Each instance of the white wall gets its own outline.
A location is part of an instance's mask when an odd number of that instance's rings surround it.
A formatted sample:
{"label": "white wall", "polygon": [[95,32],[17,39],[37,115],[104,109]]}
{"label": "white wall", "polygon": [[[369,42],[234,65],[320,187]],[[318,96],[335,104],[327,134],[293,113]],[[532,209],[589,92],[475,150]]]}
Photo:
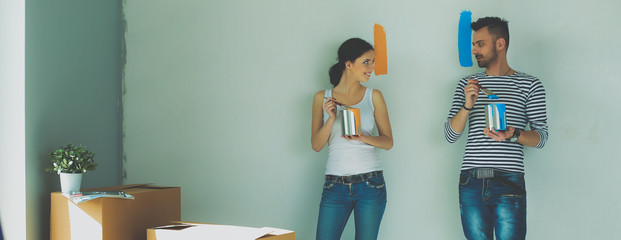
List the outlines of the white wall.
{"label": "white wall", "polygon": [[0,220],[5,239],[9,240],[16,239],[26,239],[26,207],[25,138],[25,41],[25,0],[0,0],[0,109],[2,113],[0,120]]}
{"label": "white wall", "polygon": [[[386,28],[388,49],[388,75],[373,78],[367,86],[380,89],[386,97],[396,145],[391,151],[378,150],[385,169],[389,200],[379,239],[402,239],[404,235],[416,239],[462,239],[457,194],[457,182],[465,138],[452,145],[444,141],[443,128],[457,79],[481,69],[459,67],[457,51],[457,29],[461,10],[472,10],[474,19],[492,14],[509,19],[511,42],[508,55],[510,67],[540,77],[547,91],[550,140],[543,150],[526,149],[528,203],[528,235],[530,239],[592,239],[620,237],[621,190],[617,185],[621,151],[618,139],[621,133],[613,121],[621,116],[621,110],[616,106],[621,88],[616,72],[621,62],[621,31],[616,25],[621,22],[621,2],[612,0],[594,3],[571,1],[466,1],[450,0],[430,2],[410,1],[297,1],[275,0],[253,1],[204,1],[126,0],[123,5],[127,21],[127,62],[124,83],[124,140],[126,183],[152,182],[182,187],[182,220],[254,226],[272,226],[295,230],[299,240],[314,238],[326,152],[316,153],[310,149],[311,96],[317,91],[331,87],[326,73],[336,57],[336,49],[346,38],[359,37],[372,41],[372,25],[377,22]],[[352,239],[353,228],[350,222],[342,239]]]}

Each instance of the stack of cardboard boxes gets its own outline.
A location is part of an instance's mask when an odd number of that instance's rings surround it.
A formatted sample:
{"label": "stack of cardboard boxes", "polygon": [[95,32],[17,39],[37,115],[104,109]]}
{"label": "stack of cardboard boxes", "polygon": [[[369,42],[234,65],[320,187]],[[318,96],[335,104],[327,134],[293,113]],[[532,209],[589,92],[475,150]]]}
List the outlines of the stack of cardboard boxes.
{"label": "stack of cardboard boxes", "polygon": [[[181,222],[181,206],[180,187],[170,187],[154,186],[147,184],[130,185],[82,190],[86,191],[121,191],[132,195],[134,199],[109,198],[103,197],[76,204],[60,192],[51,192],[50,240],[74,240],[78,239],[101,240],[138,240],[142,239],[155,240],[186,239],[186,240],[199,239],[216,234],[225,234],[232,229],[231,234],[237,234],[254,237],[233,238],[227,237],[222,239],[295,240],[295,232],[287,230],[270,228],[254,228]],[[240,234],[244,232],[249,234]]]}

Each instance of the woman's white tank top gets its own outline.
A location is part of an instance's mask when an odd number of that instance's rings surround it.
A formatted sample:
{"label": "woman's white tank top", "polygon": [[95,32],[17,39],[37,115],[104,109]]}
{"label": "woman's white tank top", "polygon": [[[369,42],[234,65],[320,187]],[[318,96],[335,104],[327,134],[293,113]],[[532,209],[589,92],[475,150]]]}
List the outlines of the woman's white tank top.
{"label": "woman's white tank top", "polygon": [[[342,137],[342,122],[340,110],[344,109],[337,106],[337,116],[328,141],[328,160],[326,166],[326,174],[340,176],[353,175],[357,174],[382,170],[378,155],[375,151],[375,147],[358,140],[348,140]],[[350,107],[360,108],[361,122],[361,130],[364,135],[371,135],[375,127],[374,108],[372,98],[373,89],[367,88],[363,98],[360,102]],[[332,89],[325,90],[325,97],[332,97]],[[323,112],[324,125],[329,116],[325,109]]]}

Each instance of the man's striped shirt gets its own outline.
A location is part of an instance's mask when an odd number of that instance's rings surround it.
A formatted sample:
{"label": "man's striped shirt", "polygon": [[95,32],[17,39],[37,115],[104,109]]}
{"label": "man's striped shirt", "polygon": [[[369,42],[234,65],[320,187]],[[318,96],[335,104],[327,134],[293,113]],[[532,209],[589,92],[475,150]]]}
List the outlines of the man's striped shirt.
{"label": "man's striped shirt", "polygon": [[540,140],[535,148],[543,148],[548,138],[548,132],[545,95],[545,89],[539,79],[525,73],[517,72],[509,76],[488,76],[484,71],[461,79],[458,83],[444,131],[446,139],[451,143],[457,142],[462,133],[458,133],[451,128],[450,121],[461,109],[465,101],[464,88],[467,84],[468,79],[478,80],[481,86],[490,90],[500,98],[498,99],[489,99],[481,90],[472,111],[470,111],[468,118],[468,137],[462,164],[462,170],[477,168],[492,168],[505,171],[516,172],[524,172],[523,156],[523,145],[506,141],[498,142],[484,134],[485,122],[484,106],[493,103],[502,103],[506,105],[506,120],[507,126],[511,126],[524,131],[527,125],[539,134]]}

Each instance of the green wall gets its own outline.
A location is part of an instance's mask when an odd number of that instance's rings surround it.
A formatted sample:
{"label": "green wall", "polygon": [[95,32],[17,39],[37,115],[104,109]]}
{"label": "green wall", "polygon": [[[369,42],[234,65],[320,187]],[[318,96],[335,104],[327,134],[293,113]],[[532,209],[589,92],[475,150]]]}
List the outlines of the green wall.
{"label": "green wall", "polygon": [[[481,69],[459,67],[457,51],[457,30],[460,11],[471,10],[474,18],[497,14],[510,20],[511,43],[508,56],[510,66],[540,78],[547,90],[550,137],[545,149],[526,149],[529,239],[590,239],[621,238],[618,224],[621,220],[621,190],[618,186],[621,150],[618,139],[621,132],[613,121],[621,116],[621,109],[614,105],[620,101],[621,84],[615,71],[621,63],[621,29],[615,26],[621,21],[621,2],[614,0],[596,1],[472,1],[451,0],[433,1],[373,1],[369,0],[315,1],[265,0],[259,1],[127,0],[124,4],[127,26],[127,66],[124,81],[124,142],[126,183],[152,182],[182,187],[182,220],[253,226],[272,226],[295,230],[299,239],[313,239],[316,223],[327,150],[315,154],[310,147],[311,106],[313,93],[330,87],[326,71],[335,61],[338,45],[351,36],[372,40],[372,25],[377,22],[386,28],[388,49],[388,76],[372,77],[368,86],[381,89],[386,99],[394,133],[394,147],[389,151],[378,150],[386,172],[388,203],[379,239],[463,239],[456,190],[465,137],[453,146],[444,140],[443,127],[458,78]],[[354,239],[351,221],[342,239]]]}
{"label": "green wall", "polygon": [[122,117],[121,90],[121,77],[122,61],[121,46],[124,29],[122,23],[121,1],[74,0],[47,1],[43,0],[26,0],[25,76],[26,170],[27,222],[28,239],[47,239],[49,235],[49,218],[50,192],[60,190],[58,176],[44,171],[48,153],[57,147],[69,143],[85,145],[96,154],[95,160],[99,165],[96,170],[84,176],[82,188],[119,185],[121,181],[121,121]]}

